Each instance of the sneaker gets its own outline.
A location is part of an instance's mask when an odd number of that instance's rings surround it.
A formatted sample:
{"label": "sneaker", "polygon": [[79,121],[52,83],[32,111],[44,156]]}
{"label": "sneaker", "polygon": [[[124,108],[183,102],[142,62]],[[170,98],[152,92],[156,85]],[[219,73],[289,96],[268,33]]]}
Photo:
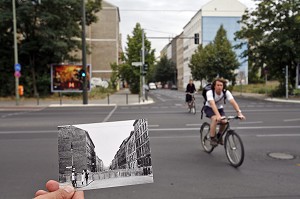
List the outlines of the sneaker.
{"label": "sneaker", "polygon": [[212,139],[211,137],[210,144],[214,147],[218,145],[218,143],[217,139],[213,137]]}

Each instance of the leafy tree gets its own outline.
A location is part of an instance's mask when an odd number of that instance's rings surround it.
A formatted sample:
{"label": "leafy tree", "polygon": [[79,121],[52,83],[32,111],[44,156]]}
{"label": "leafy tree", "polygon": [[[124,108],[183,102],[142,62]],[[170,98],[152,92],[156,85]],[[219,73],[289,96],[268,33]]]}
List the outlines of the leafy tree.
{"label": "leafy tree", "polygon": [[165,56],[162,56],[160,60],[157,64],[156,67],[155,76],[155,80],[162,83],[162,85],[167,84],[165,83],[171,82],[175,83],[175,78],[174,80],[176,73],[176,66],[174,62],[173,62]]}
{"label": "leafy tree", "polygon": [[234,74],[234,70],[238,68],[240,64],[237,59],[236,55],[232,48],[231,44],[227,38],[226,31],[221,24],[219,29],[213,42],[210,43],[203,48],[202,45],[199,45],[198,48],[192,56],[189,66],[191,70],[192,75],[195,80],[201,80],[205,79],[210,82],[216,77],[219,76],[229,80],[235,85],[235,78],[236,74]]}
{"label": "leafy tree", "polygon": [[[43,0],[41,4],[32,4],[32,1],[29,0],[25,1],[16,1],[18,44],[19,63],[22,65],[22,76],[19,82],[25,86],[25,92],[27,95],[48,94],[50,91],[50,68],[49,64],[54,63],[60,63],[66,61],[79,61],[71,55],[71,52],[81,49],[81,42],[77,39],[81,37],[81,1],[67,0]],[[4,51],[3,61],[5,59],[9,66],[14,66],[13,55],[13,48],[7,48],[7,44],[13,47],[13,42],[12,15],[12,6],[10,0],[1,0],[0,5],[1,12],[0,17],[3,22],[0,26],[1,32],[1,39],[4,34],[4,38],[0,40],[1,51]],[[89,0],[86,4],[86,24],[89,25],[97,20],[95,13],[99,11],[101,7],[101,0]],[[13,94],[13,92],[8,93],[4,91],[0,94]],[[11,72],[10,69],[6,69],[5,72]]]}
{"label": "leafy tree", "polygon": [[[124,59],[125,63],[120,65],[119,70],[120,75],[121,79],[125,80],[130,86],[130,91],[133,93],[139,93],[140,89],[140,78],[141,74],[140,67],[137,67],[130,65],[134,62],[141,62],[142,58],[142,52],[141,54],[142,46],[142,33],[143,31],[140,24],[138,22],[133,30],[132,34],[132,36],[127,35],[127,49],[126,47],[125,51]],[[151,50],[151,44],[148,40],[145,33],[144,32],[144,36],[145,58],[145,63],[148,63],[148,66],[150,70],[153,65],[155,59],[154,50]]]}
{"label": "leafy tree", "polygon": [[282,72],[282,69],[286,66],[288,66],[290,71],[289,82],[294,86],[295,84],[296,66],[300,61],[300,13],[299,15],[300,2],[293,0],[278,1],[272,0],[267,0],[265,1],[258,1],[256,10],[250,11],[246,11],[240,22],[244,25],[241,30],[235,33],[236,39],[245,39],[236,47],[240,47],[248,42],[249,47],[243,54],[244,57],[249,56],[250,69],[256,73],[259,71],[263,71],[264,67],[268,72],[268,77],[279,80],[283,89],[285,76]]}

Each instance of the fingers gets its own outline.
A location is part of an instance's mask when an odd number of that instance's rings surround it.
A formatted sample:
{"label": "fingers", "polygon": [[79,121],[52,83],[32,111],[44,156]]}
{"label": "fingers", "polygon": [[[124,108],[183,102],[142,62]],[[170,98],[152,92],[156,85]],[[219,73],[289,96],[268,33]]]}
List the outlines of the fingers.
{"label": "fingers", "polygon": [[64,186],[66,187],[61,187],[61,188],[53,192],[48,192],[50,193],[40,195],[34,199],[72,199],[73,196],[75,192],[75,189],[71,186]]}
{"label": "fingers", "polygon": [[49,180],[46,184],[46,187],[49,192],[53,192],[59,189],[59,183],[58,182],[53,180]]}
{"label": "fingers", "polygon": [[72,199],[84,199],[84,192],[82,191],[76,191],[75,194],[74,194]]}
{"label": "fingers", "polygon": [[47,191],[43,190],[39,190],[35,193],[35,197],[48,193]]}

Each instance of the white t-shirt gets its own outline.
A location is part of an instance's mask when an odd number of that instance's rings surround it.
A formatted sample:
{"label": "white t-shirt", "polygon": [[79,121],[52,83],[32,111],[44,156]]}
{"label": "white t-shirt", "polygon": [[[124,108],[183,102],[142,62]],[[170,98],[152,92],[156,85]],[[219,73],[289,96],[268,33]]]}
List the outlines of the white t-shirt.
{"label": "white t-shirt", "polygon": [[[223,94],[224,96],[223,92],[223,90],[219,96],[215,91],[215,98],[213,98],[213,90],[208,90],[206,94],[207,98],[207,102],[206,102],[205,106],[211,107],[209,101],[214,100],[218,109],[224,108],[223,107],[224,103]],[[233,96],[229,90],[227,90],[225,94],[226,94],[226,100],[231,101],[229,100],[233,99]]]}

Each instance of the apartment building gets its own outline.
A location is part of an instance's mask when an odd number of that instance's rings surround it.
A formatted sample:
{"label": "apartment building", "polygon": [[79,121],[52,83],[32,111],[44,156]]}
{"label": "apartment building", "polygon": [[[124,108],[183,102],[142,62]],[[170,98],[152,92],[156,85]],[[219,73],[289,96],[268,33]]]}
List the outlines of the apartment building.
{"label": "apartment building", "polygon": [[[90,51],[86,56],[87,64],[91,64],[92,68],[91,69],[92,77],[100,78],[103,80],[109,81],[112,73],[111,66],[112,63],[120,64],[120,57],[122,50],[120,28],[119,29],[120,21],[120,15],[118,7],[108,2],[103,0],[102,3],[102,9],[95,15],[98,17],[98,21],[87,27],[86,28],[86,43],[89,47]],[[81,51],[76,53],[77,57],[81,58],[82,56]]]}
{"label": "apartment building", "polygon": [[[237,22],[240,20],[247,7],[237,0],[211,0],[200,9],[183,28],[183,32],[179,35],[182,39],[182,41],[177,39],[177,57],[176,59],[178,75],[177,74],[178,89],[184,90],[189,81],[190,78],[192,78],[191,71],[188,65],[189,65],[191,58],[198,46],[194,43],[194,39],[187,39],[194,37],[195,33],[199,33],[199,43],[204,46],[213,41],[219,28],[222,24],[227,33],[227,37],[233,46],[236,42],[234,40],[234,33],[241,29],[241,25]],[[242,60],[238,57],[238,60],[241,64],[240,68],[234,72],[243,74],[243,80],[237,78],[237,82],[242,82],[247,85],[248,79],[248,61]],[[237,56],[239,56],[244,49],[239,50],[235,50]],[[200,87],[200,82],[195,82],[196,89]],[[170,59],[173,57],[167,57]],[[169,46],[170,44],[166,45]]]}

